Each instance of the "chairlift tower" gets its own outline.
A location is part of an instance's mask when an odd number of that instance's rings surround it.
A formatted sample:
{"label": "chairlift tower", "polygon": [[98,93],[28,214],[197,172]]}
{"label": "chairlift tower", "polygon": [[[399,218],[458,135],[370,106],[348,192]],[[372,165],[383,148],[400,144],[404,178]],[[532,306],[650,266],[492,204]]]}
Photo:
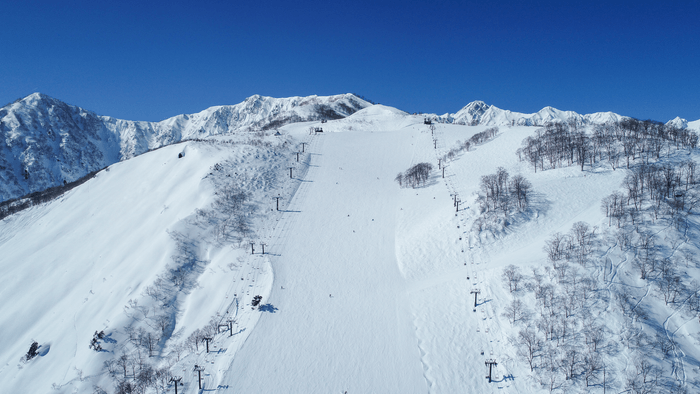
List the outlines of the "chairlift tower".
{"label": "chairlift tower", "polygon": [[478,289],[474,289],[469,293],[474,294],[474,308],[476,308],[477,304],[477,297],[479,293],[480,295],[480,290]]}
{"label": "chairlift tower", "polygon": [[276,210],[279,211],[279,201],[281,198],[278,193],[278,196],[272,198],[276,199]]}
{"label": "chairlift tower", "polygon": [[171,377],[170,382],[174,382],[175,390],[175,394],[179,393],[178,392],[178,384],[183,384],[181,383],[182,377]]}
{"label": "chairlift tower", "polygon": [[491,359],[490,359],[485,362],[486,367],[487,365],[489,369],[489,370],[487,378],[489,379],[489,383],[493,382],[492,381],[492,367],[497,366],[497,362],[495,360]]}
{"label": "chairlift tower", "polygon": [[195,364],[194,369],[194,371],[198,373],[198,386],[200,391],[202,389],[201,380],[201,372],[202,372],[206,369],[203,367],[199,366]]}

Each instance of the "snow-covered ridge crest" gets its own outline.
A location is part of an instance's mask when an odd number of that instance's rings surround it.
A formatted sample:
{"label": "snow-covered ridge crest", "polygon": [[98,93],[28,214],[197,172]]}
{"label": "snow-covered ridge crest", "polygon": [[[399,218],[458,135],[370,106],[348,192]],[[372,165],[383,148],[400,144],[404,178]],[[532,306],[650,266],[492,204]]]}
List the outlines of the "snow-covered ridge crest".
{"label": "snow-covered ridge crest", "polygon": [[107,116],[100,116],[90,111],[74,106],[40,93],[34,93],[0,109],[0,134],[4,143],[0,149],[0,202],[76,180],[90,173],[122,160],[126,160],[150,150],[185,140],[243,131],[272,129],[293,122],[343,118],[371,104],[351,94],[281,98],[277,98],[255,95],[236,105],[216,106],[194,114],[183,114],[158,122],[122,120]]}
{"label": "snow-covered ridge crest", "polygon": [[543,126],[548,123],[557,122],[575,122],[580,125],[599,124],[619,121],[627,117],[610,112],[600,112],[591,114],[581,115],[573,111],[564,111],[548,106],[535,113],[528,114],[504,110],[481,101],[473,101],[454,114],[446,114],[441,116],[433,115],[427,116],[436,122],[470,125],[503,126]]}

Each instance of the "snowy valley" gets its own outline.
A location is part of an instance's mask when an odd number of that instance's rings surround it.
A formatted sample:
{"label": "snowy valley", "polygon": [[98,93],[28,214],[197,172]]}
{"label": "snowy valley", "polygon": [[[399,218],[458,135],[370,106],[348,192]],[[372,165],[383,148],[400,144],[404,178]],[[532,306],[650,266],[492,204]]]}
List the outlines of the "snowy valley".
{"label": "snowy valley", "polygon": [[698,392],[700,388],[700,237],[697,133],[700,121],[643,122],[611,113],[581,115],[548,107],[534,114],[520,114],[475,101],[452,115],[411,114],[350,95],[280,99],[254,96],[239,105],[217,107],[155,123],[115,120],[36,93],[0,109],[2,199],[6,204],[25,195],[95,174],[51,201],[36,204],[0,220],[0,386],[3,392],[50,393],[397,393]]}

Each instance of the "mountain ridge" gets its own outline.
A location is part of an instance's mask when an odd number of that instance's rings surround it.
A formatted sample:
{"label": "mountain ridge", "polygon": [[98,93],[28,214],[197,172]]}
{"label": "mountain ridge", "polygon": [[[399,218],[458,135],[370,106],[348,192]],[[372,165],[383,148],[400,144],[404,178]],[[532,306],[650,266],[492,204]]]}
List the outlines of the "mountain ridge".
{"label": "mountain ridge", "polygon": [[179,115],[157,122],[124,120],[100,115],[41,93],[33,93],[0,109],[0,135],[5,143],[0,148],[0,202],[76,180],[89,173],[160,147],[182,141],[235,132],[273,129],[292,122],[341,119],[371,104],[351,94],[281,98],[253,95],[239,104],[211,107],[197,113]]}
{"label": "mountain ridge", "polygon": [[445,114],[441,116],[435,115],[430,116],[431,120],[443,123],[450,123],[466,125],[509,126],[542,126],[552,122],[568,122],[573,121],[579,125],[600,124],[610,122],[617,122],[627,117],[609,111],[582,115],[572,111],[564,111],[548,106],[535,113],[528,114],[501,109],[493,105],[489,105],[482,101],[477,100],[468,104],[454,114]]}
{"label": "mountain ridge", "polygon": [[[101,115],[37,92],[0,108],[0,135],[5,143],[0,148],[0,202],[77,180],[87,174],[154,149],[177,142],[236,132],[275,129],[286,124],[307,121],[341,119],[374,104],[350,93],[330,96],[297,96],[282,98],[254,95],[237,104],[213,106],[196,113],[178,115],[156,122],[127,120]],[[442,115],[424,113],[424,117],[435,122],[466,125],[505,126],[542,126],[552,122],[573,122],[582,126],[619,121],[628,117],[610,112],[600,112],[581,115],[573,111],[564,111],[548,106],[535,113],[529,114],[505,110],[476,99],[456,112]],[[677,117],[665,123],[680,128],[700,129],[700,120],[691,122]]]}

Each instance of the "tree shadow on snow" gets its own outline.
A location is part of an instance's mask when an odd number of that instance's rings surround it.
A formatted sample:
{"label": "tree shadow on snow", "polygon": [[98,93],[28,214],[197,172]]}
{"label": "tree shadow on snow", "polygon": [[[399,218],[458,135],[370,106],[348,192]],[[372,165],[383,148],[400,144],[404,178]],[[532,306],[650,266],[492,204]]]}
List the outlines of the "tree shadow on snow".
{"label": "tree shadow on snow", "polygon": [[103,342],[108,343],[117,343],[117,341],[110,337],[114,334],[110,332],[109,334],[105,335],[102,339]]}
{"label": "tree shadow on snow", "polygon": [[51,346],[50,343],[45,343],[47,344],[40,345],[38,349],[37,354],[42,357],[47,355],[49,351]]}
{"label": "tree shadow on snow", "polygon": [[275,312],[279,309],[275,307],[271,304],[269,303],[267,304],[266,304],[259,306],[259,310],[262,312],[277,313]]}

